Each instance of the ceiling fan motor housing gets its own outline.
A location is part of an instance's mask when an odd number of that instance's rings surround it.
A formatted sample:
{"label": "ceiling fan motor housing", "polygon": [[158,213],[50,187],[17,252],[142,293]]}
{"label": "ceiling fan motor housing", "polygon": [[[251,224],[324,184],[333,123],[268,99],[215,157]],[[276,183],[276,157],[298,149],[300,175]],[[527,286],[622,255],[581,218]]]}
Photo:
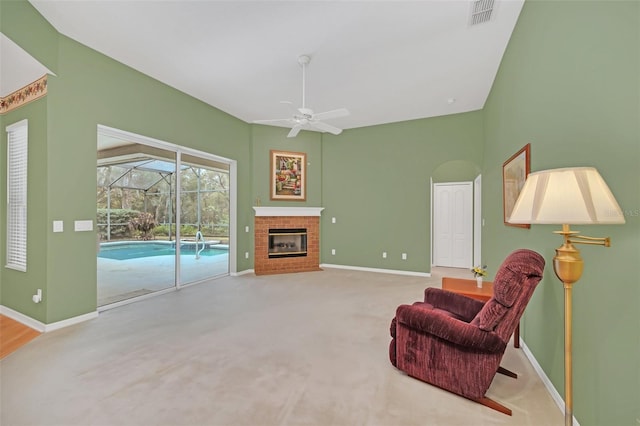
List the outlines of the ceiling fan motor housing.
{"label": "ceiling fan motor housing", "polygon": [[298,63],[302,66],[306,65],[310,63],[310,57],[307,55],[302,55],[298,57]]}

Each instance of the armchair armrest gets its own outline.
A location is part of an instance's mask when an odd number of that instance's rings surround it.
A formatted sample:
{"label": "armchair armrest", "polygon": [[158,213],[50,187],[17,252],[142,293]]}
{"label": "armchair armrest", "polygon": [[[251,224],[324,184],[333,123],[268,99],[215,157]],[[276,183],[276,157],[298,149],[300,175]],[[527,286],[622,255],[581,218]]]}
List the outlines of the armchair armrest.
{"label": "armchair armrest", "polygon": [[476,300],[466,296],[448,291],[438,288],[429,287],[425,289],[424,301],[432,305],[434,308],[443,309],[453,313],[467,322],[470,322],[474,318],[484,305],[482,301]]}
{"label": "armchair armrest", "polygon": [[398,322],[409,328],[433,335],[457,345],[470,349],[491,353],[497,353],[505,350],[507,342],[503,341],[495,332],[480,330],[477,326],[469,324],[432,309],[426,308],[419,305],[401,305],[397,308],[396,317]]}

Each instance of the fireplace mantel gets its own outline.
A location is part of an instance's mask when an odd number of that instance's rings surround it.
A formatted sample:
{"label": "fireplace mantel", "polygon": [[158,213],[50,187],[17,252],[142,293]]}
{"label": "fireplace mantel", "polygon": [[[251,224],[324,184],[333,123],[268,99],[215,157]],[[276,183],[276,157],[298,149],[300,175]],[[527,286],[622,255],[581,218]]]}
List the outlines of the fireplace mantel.
{"label": "fireplace mantel", "polygon": [[255,211],[255,216],[273,216],[277,217],[288,216],[303,216],[307,217],[314,216],[321,216],[321,211],[325,208],[319,207],[262,207],[254,206],[253,208]]}

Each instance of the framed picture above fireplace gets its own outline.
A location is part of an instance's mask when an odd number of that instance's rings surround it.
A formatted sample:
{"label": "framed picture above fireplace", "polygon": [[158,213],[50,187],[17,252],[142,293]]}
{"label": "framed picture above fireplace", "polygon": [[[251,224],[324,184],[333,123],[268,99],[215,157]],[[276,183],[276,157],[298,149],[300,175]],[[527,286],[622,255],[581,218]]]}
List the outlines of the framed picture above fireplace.
{"label": "framed picture above fireplace", "polygon": [[271,160],[270,175],[270,196],[271,200],[306,201],[306,154],[298,152],[289,152],[270,150]]}

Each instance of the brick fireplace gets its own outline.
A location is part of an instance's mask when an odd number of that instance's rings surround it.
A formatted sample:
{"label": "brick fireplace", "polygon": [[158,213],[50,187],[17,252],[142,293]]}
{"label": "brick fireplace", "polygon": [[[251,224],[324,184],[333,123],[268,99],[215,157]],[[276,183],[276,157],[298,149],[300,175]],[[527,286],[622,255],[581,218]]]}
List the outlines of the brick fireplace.
{"label": "brick fireplace", "polygon": [[[255,213],[255,235],[254,270],[256,275],[277,274],[299,272],[320,271],[319,262],[320,257],[319,246],[319,229],[320,215],[323,208],[309,207],[254,207]],[[269,229],[306,229],[306,256],[290,257],[269,257]]]}

